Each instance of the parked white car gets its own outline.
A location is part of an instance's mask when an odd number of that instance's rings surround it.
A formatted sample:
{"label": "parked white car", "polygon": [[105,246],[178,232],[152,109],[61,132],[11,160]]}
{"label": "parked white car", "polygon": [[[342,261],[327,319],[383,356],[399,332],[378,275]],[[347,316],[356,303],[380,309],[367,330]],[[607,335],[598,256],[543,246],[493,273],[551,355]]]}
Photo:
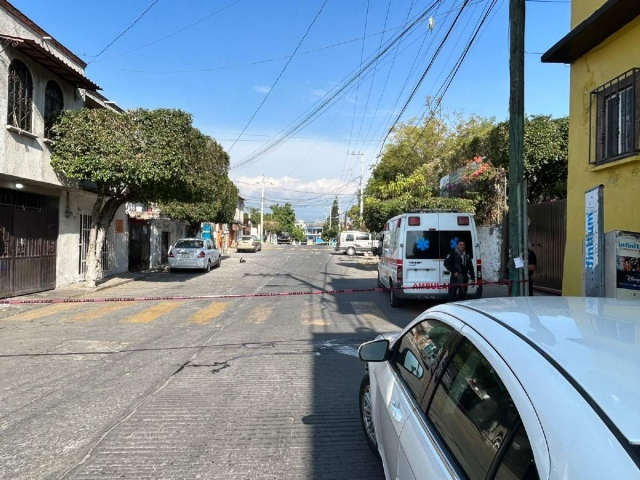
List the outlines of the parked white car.
{"label": "parked white car", "polygon": [[214,242],[210,239],[187,238],[178,240],[174,246],[170,248],[168,258],[170,270],[181,269],[200,269],[208,272],[213,268],[218,268],[221,264],[221,254],[215,247]]}
{"label": "parked white car", "polygon": [[640,322],[638,302],[590,298],[539,297],[487,299],[437,306],[426,311],[399,334],[385,335],[359,347],[360,358],[367,362],[367,371],[360,388],[361,419],[369,446],[381,456],[387,480],[468,479],[569,480],[640,479]]}

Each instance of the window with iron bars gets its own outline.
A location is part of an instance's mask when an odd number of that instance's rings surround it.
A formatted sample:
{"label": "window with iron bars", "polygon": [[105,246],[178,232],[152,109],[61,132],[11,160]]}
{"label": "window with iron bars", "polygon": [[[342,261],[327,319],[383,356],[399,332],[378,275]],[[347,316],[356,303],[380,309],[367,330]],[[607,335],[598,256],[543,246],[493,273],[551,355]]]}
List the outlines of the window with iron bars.
{"label": "window with iron bars", "polygon": [[8,110],[7,123],[12,126],[31,132],[32,128],[33,84],[32,77],[28,69],[25,64],[18,60],[13,60],[9,66],[8,85]]}
{"label": "window with iron bars", "polygon": [[62,91],[59,85],[51,80],[46,84],[45,95],[45,138],[52,139],[52,129],[54,124],[64,107],[64,99]]}
{"label": "window with iron bars", "polygon": [[590,105],[590,144],[589,163],[598,165],[615,161],[640,153],[640,68],[634,68],[596,89],[591,92]]}

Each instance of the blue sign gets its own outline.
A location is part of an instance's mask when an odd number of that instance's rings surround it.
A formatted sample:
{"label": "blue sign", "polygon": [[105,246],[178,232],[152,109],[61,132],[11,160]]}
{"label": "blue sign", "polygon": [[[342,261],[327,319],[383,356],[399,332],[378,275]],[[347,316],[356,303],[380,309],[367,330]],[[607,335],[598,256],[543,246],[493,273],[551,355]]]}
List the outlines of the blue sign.
{"label": "blue sign", "polygon": [[202,229],[202,238],[205,239],[210,239],[212,238],[211,231],[211,224],[209,223],[204,223]]}

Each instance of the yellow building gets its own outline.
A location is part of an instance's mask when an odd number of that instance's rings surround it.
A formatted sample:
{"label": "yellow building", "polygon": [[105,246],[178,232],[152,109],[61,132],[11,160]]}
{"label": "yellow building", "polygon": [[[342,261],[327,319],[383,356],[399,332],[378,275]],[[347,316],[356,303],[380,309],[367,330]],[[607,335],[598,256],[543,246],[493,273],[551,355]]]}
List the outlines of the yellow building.
{"label": "yellow building", "polygon": [[567,239],[564,266],[563,295],[583,295],[585,265],[589,265],[589,257],[593,247],[591,236],[586,234],[588,228],[594,229],[594,225],[587,222],[586,209],[591,206],[591,197],[585,201],[587,191],[602,186],[603,225],[599,225],[601,232],[620,230],[640,232],[640,0],[572,0],[571,31],[542,57],[542,62],[571,64]]}

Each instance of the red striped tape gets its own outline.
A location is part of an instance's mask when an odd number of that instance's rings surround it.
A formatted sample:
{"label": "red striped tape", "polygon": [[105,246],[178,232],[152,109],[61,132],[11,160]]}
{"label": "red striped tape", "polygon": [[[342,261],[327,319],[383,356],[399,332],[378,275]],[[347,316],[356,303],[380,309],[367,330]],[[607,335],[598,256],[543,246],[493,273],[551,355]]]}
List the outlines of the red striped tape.
{"label": "red striped tape", "polygon": [[[321,290],[298,292],[264,293],[244,294],[230,294],[179,296],[122,297],[104,298],[80,298],[58,299],[16,299],[0,300],[0,305],[25,305],[48,304],[75,303],[99,303],[122,302],[141,302],[175,300],[208,300],[242,298],[267,297],[295,296],[314,295],[330,295],[364,293],[377,292],[388,292],[390,289],[378,288],[361,289]],[[449,284],[432,284],[428,287],[424,284],[418,286],[406,287],[394,287],[393,290],[436,289],[449,289]],[[478,286],[491,284],[504,285],[508,285],[512,283],[526,283],[526,281],[515,282],[507,281],[501,281],[497,282],[484,282],[461,284],[456,284],[456,287]]]}

